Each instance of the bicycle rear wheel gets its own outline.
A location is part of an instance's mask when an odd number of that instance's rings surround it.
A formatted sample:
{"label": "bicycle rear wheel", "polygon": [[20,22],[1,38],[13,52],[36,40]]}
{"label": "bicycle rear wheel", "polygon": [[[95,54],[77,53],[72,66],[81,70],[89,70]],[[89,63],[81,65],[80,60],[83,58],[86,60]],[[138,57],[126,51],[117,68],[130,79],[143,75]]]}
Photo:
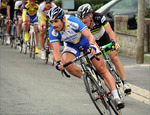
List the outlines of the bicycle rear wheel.
{"label": "bicycle rear wheel", "polygon": [[32,34],[32,41],[33,53],[33,59],[35,59],[35,43],[34,32]]}
{"label": "bicycle rear wheel", "polygon": [[110,107],[109,106],[107,102],[108,99],[107,98],[105,94],[103,93],[105,92],[101,92],[101,88],[100,90],[99,86],[92,75],[89,73],[85,73],[83,79],[84,77],[84,82],[88,93],[97,110],[98,110],[101,115],[111,115]]}
{"label": "bicycle rear wheel", "polygon": [[22,53],[23,47],[24,36],[24,32],[25,33],[23,29],[21,31],[20,44],[19,48],[20,52],[21,53]]}

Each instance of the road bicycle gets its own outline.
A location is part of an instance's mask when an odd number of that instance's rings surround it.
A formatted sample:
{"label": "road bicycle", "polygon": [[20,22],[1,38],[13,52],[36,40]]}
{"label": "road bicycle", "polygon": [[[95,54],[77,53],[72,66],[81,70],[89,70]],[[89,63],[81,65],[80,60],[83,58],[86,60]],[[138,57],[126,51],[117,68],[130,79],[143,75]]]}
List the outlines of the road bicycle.
{"label": "road bicycle", "polygon": [[29,37],[29,44],[27,41],[28,44],[25,46],[29,46],[30,56],[31,57],[34,59],[35,59],[35,35],[34,28],[35,24],[34,23],[30,23]]}
{"label": "road bicycle", "polygon": [[46,28],[45,41],[46,41],[45,44],[46,42],[45,51],[46,51],[45,54],[45,64],[47,64],[50,58],[51,67],[52,66],[54,66],[54,62],[53,57],[51,46],[49,39],[48,32],[48,28]]}
{"label": "road bicycle", "polygon": [[25,29],[23,28],[21,29],[20,40],[20,45],[19,48],[21,54],[23,50],[24,37],[25,33]]}
{"label": "road bicycle", "polygon": [[6,23],[7,23],[6,16],[1,15],[0,18],[2,18],[2,21],[0,27],[0,34],[2,46],[4,44],[6,36],[5,34],[6,32],[6,26],[7,28]]}
{"label": "road bicycle", "polygon": [[10,41],[11,47],[12,49],[14,47],[16,50],[17,46],[16,42],[17,34],[17,30],[16,26],[15,21],[12,22],[11,31],[11,37]]}
{"label": "road bicycle", "polygon": [[46,40],[46,45],[45,49],[46,51],[45,55],[46,59],[45,60],[45,64],[47,64],[49,59],[50,59],[51,66],[54,66],[54,61],[52,52],[51,45],[49,39],[49,37],[47,37]]}
{"label": "road bicycle", "polygon": [[100,49],[102,53],[105,64],[107,68],[114,78],[116,85],[117,90],[120,98],[123,100],[124,100],[124,95],[123,84],[120,78],[120,77],[114,68],[114,67],[106,51],[106,47],[108,51],[111,52],[115,50],[114,47],[115,47],[115,43],[112,39],[110,43],[103,46],[100,46]]}
{"label": "road bicycle", "polygon": [[[101,55],[101,52],[95,55],[94,55],[90,60],[88,56],[89,52],[85,52],[87,53],[82,53],[84,54],[77,57],[71,61],[63,65],[65,67],[79,60],[81,67],[81,69],[83,73],[83,78],[86,89],[90,97],[96,108],[100,114],[101,115],[112,115],[112,111],[117,115],[122,115],[121,110],[124,106],[122,106],[118,107],[114,101],[113,97],[111,93],[108,89],[104,82],[103,78],[102,77],[96,70],[92,64],[91,61],[94,57],[95,58],[98,60],[100,59],[96,57],[99,55]],[[65,75],[69,76],[65,71]],[[86,60],[85,62],[84,59],[81,58],[85,58]]]}

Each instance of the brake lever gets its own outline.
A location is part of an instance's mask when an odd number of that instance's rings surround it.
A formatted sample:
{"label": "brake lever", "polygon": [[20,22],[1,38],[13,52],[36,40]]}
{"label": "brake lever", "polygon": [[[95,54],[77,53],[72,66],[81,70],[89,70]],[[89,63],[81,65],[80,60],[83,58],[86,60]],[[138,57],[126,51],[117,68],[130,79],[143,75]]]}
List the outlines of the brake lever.
{"label": "brake lever", "polygon": [[61,73],[64,78],[64,73],[66,77],[70,78],[71,77],[65,70],[61,70]]}

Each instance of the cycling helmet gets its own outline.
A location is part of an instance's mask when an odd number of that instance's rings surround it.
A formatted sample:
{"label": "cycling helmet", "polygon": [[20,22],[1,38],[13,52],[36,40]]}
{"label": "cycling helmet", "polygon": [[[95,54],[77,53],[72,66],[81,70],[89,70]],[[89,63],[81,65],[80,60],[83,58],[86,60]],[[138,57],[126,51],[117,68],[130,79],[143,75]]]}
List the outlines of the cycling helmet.
{"label": "cycling helmet", "polygon": [[47,14],[47,17],[49,21],[51,21],[57,19],[61,19],[62,20],[64,16],[64,12],[63,9],[62,9],[59,7],[55,7],[51,9],[50,10]]}
{"label": "cycling helmet", "polygon": [[91,13],[93,13],[93,10],[90,4],[87,3],[82,5],[78,8],[77,13],[78,18],[82,18],[86,16]]}
{"label": "cycling helmet", "polygon": [[45,0],[46,3],[50,3],[54,0]]}

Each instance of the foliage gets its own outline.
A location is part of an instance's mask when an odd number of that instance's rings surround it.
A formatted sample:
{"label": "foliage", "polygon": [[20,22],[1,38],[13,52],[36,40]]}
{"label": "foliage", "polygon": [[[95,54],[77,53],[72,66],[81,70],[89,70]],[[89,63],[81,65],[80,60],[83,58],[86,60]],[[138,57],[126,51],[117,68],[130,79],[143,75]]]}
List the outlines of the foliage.
{"label": "foliage", "polygon": [[145,55],[144,58],[146,64],[150,64],[150,57]]}
{"label": "foliage", "polygon": [[137,29],[133,30],[127,30],[129,29],[125,30],[120,30],[120,31],[129,33],[133,34],[137,33]]}
{"label": "foliage", "polygon": [[[101,7],[103,5],[112,0],[75,0],[75,9],[71,9],[75,11],[79,8],[77,7],[81,6],[82,4],[89,3],[91,5],[94,11]],[[56,0],[58,1],[54,1],[56,5],[62,7],[62,0]]]}
{"label": "foliage", "polygon": [[150,4],[147,4],[145,10],[146,10],[145,13],[145,18],[150,18]]}

